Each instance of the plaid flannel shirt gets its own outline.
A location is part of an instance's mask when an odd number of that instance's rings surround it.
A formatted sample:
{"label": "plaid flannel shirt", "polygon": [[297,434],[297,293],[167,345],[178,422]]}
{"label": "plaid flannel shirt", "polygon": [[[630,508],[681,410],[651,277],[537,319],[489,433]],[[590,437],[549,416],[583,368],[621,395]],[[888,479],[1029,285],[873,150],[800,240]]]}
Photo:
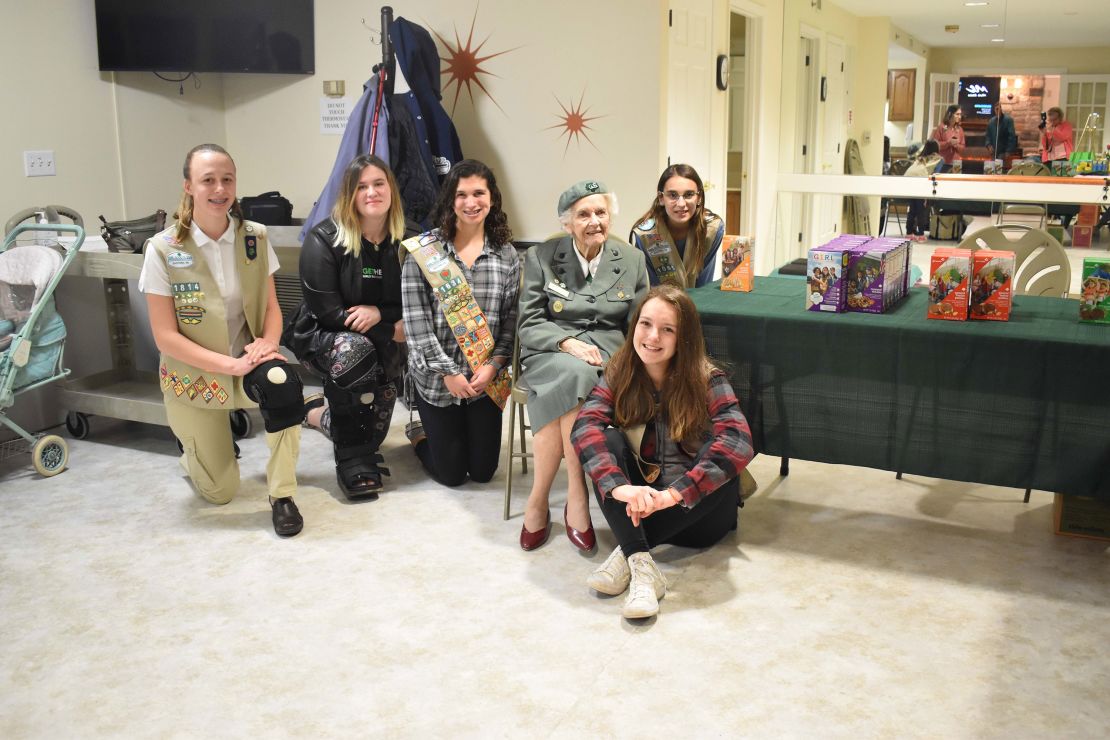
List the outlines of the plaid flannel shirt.
{"label": "plaid flannel shirt", "polygon": [[[703,497],[711,493],[739,474],[754,457],[750,429],[740,409],[737,398],[724,373],[718,370],[713,372],[709,381],[707,398],[711,427],[711,441],[702,450],[694,464],[677,481],[661,481],[681,495],[685,507],[693,506]],[[603,496],[610,496],[613,488],[631,483],[620,467],[617,458],[605,445],[604,429],[614,425],[614,396],[603,377],[585,401],[572,428],[571,442],[583,465],[585,472],[590,476]]]}
{"label": "plaid flannel shirt", "polygon": [[[432,290],[415,259],[411,255],[406,257],[402,270],[403,315],[408,353],[409,377],[422,398],[431,405],[445,407],[463,401],[450,395],[443,381],[445,375],[461,374],[470,379],[472,372]],[[494,247],[488,241],[470,269],[458,258],[453,244],[443,240],[448,258],[458,265],[484,314],[495,343],[491,357],[503,358],[501,367],[511,360],[517,320],[517,302],[520,284],[520,260],[512,243]],[[486,396],[482,394],[469,400],[473,402]]]}

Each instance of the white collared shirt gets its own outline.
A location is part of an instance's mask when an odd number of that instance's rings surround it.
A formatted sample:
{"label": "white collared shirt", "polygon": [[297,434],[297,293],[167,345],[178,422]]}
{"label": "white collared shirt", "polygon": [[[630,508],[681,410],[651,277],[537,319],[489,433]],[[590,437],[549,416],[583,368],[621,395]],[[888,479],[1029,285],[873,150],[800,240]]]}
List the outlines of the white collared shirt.
{"label": "white collared shirt", "polygon": [[596,275],[604,250],[604,244],[598,251],[597,255],[592,259],[587,261],[575,244],[573,250],[578,260],[584,276],[591,281]]}
{"label": "white collared shirt", "polygon": [[[216,240],[209,238],[194,221],[190,228],[191,236],[204,256],[207,265],[216,283],[225,306],[227,328],[231,344],[228,349],[228,355],[235,357],[242,353],[245,345],[252,340],[246,321],[241,290],[237,279],[235,238],[237,225],[236,219],[229,219],[228,229]],[[154,250],[147,250],[138,284],[139,291],[149,294],[173,296],[165,263],[156,257]],[[278,269],[278,260],[272,246],[268,241],[268,252],[270,275]]]}

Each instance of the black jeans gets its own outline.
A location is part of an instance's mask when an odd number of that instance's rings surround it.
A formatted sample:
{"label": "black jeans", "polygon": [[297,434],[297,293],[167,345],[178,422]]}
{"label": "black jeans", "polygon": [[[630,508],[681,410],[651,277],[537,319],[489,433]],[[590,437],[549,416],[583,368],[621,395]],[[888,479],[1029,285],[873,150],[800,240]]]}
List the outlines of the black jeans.
{"label": "black jeans", "polygon": [[[638,552],[647,552],[657,545],[666,544],[695,548],[704,548],[712,546],[737,527],[738,514],[737,509],[740,504],[738,476],[701,499],[694,507],[673,506],[649,515],[636,527],[627,515],[625,502],[611,498],[603,499],[595,484],[594,491],[602,512],[626,557]],[[647,485],[622,433],[613,427],[605,431],[607,448],[616,455],[620,466],[633,485]],[[654,487],[662,489],[666,485],[658,481]]]}
{"label": "black jeans", "polygon": [[498,468],[501,445],[502,411],[485,393],[480,400],[442,407],[426,403],[417,390],[415,398],[426,438],[415,447],[416,454],[428,472],[437,482],[450,487],[461,485],[468,477],[475,482],[489,482]]}
{"label": "black jeans", "polygon": [[906,235],[923,235],[929,226],[928,220],[929,212],[927,201],[923,199],[912,199],[908,201],[908,209],[906,221]]}

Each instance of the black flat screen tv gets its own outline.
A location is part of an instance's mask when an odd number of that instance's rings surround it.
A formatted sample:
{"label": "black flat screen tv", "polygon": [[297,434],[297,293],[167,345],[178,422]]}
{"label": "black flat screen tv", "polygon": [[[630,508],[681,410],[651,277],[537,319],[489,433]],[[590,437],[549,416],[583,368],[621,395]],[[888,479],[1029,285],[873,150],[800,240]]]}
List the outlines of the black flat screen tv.
{"label": "black flat screen tv", "polygon": [[95,0],[95,11],[99,67],[100,71],[139,71],[314,74],[314,0],[103,0]]}
{"label": "black flat screen tv", "polygon": [[1000,81],[999,77],[972,76],[960,78],[958,102],[966,119],[987,121],[991,117],[993,106],[999,101]]}

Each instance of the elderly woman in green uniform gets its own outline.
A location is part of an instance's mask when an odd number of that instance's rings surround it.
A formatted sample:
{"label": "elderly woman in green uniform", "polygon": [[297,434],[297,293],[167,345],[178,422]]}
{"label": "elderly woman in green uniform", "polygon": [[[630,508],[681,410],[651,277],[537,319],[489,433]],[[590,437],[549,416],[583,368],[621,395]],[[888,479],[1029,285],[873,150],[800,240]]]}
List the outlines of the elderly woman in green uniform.
{"label": "elderly woman in green uniform", "polygon": [[649,278],[652,285],[671,284],[681,288],[701,287],[714,279],[717,257],[724,234],[724,223],[720,217],[705,207],[705,196],[702,180],[694,168],[686,164],[675,164],[666,168],[659,179],[654,202],[630,233],[630,242],[643,252],[647,261]]}
{"label": "elderly woman in green uniform", "polygon": [[621,346],[634,307],[648,290],[648,272],[642,254],[622,240],[609,236],[610,219],[618,210],[615,196],[601,182],[588,180],[577,183],[559,196],[558,217],[568,235],[555,237],[535,247],[526,254],[518,330],[523,383],[529,388],[527,407],[534,434],[535,473],[520,536],[521,548],[532,551],[546,541],[550,530],[549,491],[562,459],[567,462],[568,490],[563,522],[569,539],[578,548],[589,553],[596,546],[582,467],[568,438],[579,408],[596,383],[608,358]]}
{"label": "elderly woman in green uniform", "polygon": [[300,379],[277,349],[283,324],[272,275],[279,266],[263,225],[244,220],[236,198],[236,167],[227,152],[215,144],[195,146],[185,158],[183,194],[174,225],[148,240],[138,288],[146,294],[153,336],[161,353],[159,374],[168,421],[184,452],[182,462],[199,495],[213,504],[227,504],[239,490],[239,471],[229,425],[229,411],[260,404],[271,455],[266,469],[273,525],[278,536],[292,536],[301,531],[304,522],[292,498],[297,489],[295,467],[299,451],[300,425],[305,415]]}

